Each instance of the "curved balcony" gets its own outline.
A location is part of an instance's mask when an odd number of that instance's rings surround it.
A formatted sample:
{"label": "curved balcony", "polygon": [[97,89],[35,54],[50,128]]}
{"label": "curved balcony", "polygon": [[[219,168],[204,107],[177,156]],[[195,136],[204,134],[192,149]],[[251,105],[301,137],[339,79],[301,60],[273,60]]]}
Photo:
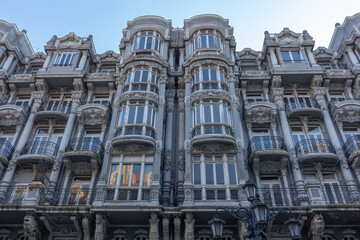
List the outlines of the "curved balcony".
{"label": "curved balcony", "polygon": [[44,160],[53,163],[56,157],[59,148],[56,143],[48,141],[28,141],[25,146],[20,153],[21,157],[18,157],[17,162],[20,164],[24,164],[35,163],[39,161],[40,160]]}
{"label": "curved balcony", "polygon": [[192,134],[192,138],[191,142],[193,145],[207,143],[215,142],[217,143],[236,144],[235,139],[233,135],[233,131],[231,126],[219,123],[211,123],[209,124],[202,124],[194,127],[191,132]]}
{"label": "curved balcony", "polygon": [[118,127],[116,132],[116,136],[112,141],[112,146],[123,144],[127,145],[130,144],[150,145],[154,147],[155,147],[155,130],[153,127],[146,125],[125,125],[127,126],[122,126]]}
{"label": "curved balcony", "polygon": [[38,111],[35,116],[37,121],[43,121],[49,119],[62,120],[60,121],[67,120],[67,119],[71,109],[71,101],[49,101],[46,105],[42,105],[38,110]]}
{"label": "curved balcony", "polygon": [[359,159],[360,153],[360,135],[354,135],[347,139],[347,140],[343,146],[343,149],[345,153],[347,158],[349,159],[349,163],[356,167],[360,167],[360,163]]}
{"label": "curved balcony", "polygon": [[285,108],[288,118],[297,118],[304,115],[315,118],[320,118],[322,114],[322,112],[319,105],[318,104],[315,99],[308,97],[299,97],[297,98],[284,98],[285,106]]}
{"label": "curved balcony", "polygon": [[247,122],[260,123],[264,123],[273,122],[276,118],[277,111],[277,107],[275,103],[274,104],[272,99],[248,99],[245,103],[244,105],[245,119]]}
{"label": "curved balcony", "polygon": [[66,151],[63,155],[64,162],[70,164],[71,163],[86,162],[90,162],[95,165],[94,167],[101,165],[104,153],[104,149],[103,144],[97,137],[82,137],[80,138],[73,138],[65,150]]}
{"label": "curved balcony", "polygon": [[11,157],[14,151],[14,147],[11,144],[11,143],[4,139],[0,139],[0,162],[1,160],[2,164],[7,165],[9,160]]}
{"label": "curved balcony", "polygon": [[331,140],[323,139],[306,139],[299,141],[295,146],[295,151],[298,158],[301,164],[305,164],[310,165],[314,162],[324,162],[324,164],[329,165],[335,165],[338,161],[338,159],[335,150],[330,141]]}
{"label": "curved balcony", "polygon": [[337,99],[335,102],[334,100],[330,101],[329,106],[330,111],[332,116],[335,121],[346,121],[351,122],[360,121],[360,99],[350,98],[345,98],[341,99]]}
{"label": "curved balcony", "polygon": [[222,90],[228,92],[228,86],[225,82],[215,81],[200,81],[202,82],[194,83],[192,89],[192,93],[199,91],[210,90]]}
{"label": "curved balcony", "polygon": [[12,104],[6,104],[0,106],[0,126],[12,126],[21,125],[25,124],[30,110],[29,106],[19,106]]}

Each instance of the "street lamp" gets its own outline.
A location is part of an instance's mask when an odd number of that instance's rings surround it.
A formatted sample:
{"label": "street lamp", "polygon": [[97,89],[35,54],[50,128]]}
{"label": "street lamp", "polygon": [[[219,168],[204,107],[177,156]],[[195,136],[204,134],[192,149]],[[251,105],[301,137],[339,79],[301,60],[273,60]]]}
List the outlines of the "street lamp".
{"label": "street lamp", "polygon": [[244,187],[245,192],[251,205],[250,209],[245,208],[241,206],[241,204],[239,208],[224,208],[220,207],[215,210],[215,214],[209,222],[211,226],[213,237],[215,239],[221,239],[222,236],[223,226],[226,222],[220,218],[218,214],[228,214],[238,220],[243,221],[246,223],[245,225],[248,231],[247,236],[245,236],[249,238],[253,237],[257,240],[261,237],[265,239],[267,238],[266,232],[267,223],[276,218],[280,214],[289,216],[289,219],[284,222],[284,223],[288,228],[291,235],[292,239],[301,239],[301,221],[295,218],[292,212],[289,208],[273,209],[269,209],[265,203],[262,203],[256,193],[256,184],[245,184]]}

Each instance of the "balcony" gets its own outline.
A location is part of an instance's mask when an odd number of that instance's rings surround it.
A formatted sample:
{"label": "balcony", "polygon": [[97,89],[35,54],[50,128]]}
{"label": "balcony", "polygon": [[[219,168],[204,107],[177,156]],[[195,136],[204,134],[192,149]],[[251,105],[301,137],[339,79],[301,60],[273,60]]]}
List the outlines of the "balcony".
{"label": "balcony", "polygon": [[56,157],[59,148],[56,143],[55,143],[48,141],[28,141],[25,146],[20,153],[22,155],[17,159],[17,163],[21,165],[23,164],[27,164],[36,163],[40,161],[38,160],[44,160],[53,163]]}
{"label": "balcony", "polygon": [[347,139],[347,140],[343,146],[343,149],[345,153],[347,158],[349,159],[349,163],[354,166],[358,168],[360,167],[360,158],[359,160],[360,152],[360,135],[354,135]]}
{"label": "balcony", "polygon": [[49,119],[53,119],[62,121],[66,121],[70,113],[71,107],[71,100],[61,101],[52,101],[50,100],[47,104],[40,106],[35,116],[37,121],[43,121]]}
{"label": "balcony", "polygon": [[68,188],[70,189],[59,188],[55,189],[54,193],[53,194],[52,193],[50,199],[45,193],[42,197],[40,201],[40,205],[44,205],[50,203],[51,206],[87,206],[91,205],[94,199],[95,195],[95,191],[86,187],[82,187],[84,188]]}
{"label": "balcony", "polygon": [[146,125],[127,125],[125,126],[121,126],[117,128],[116,132],[116,136],[112,141],[112,146],[121,145],[137,144],[144,145],[149,145],[153,147],[155,147],[155,130],[153,127]]}
{"label": "balcony", "polygon": [[27,196],[29,191],[29,187],[24,185],[23,186],[19,186],[3,187],[0,188],[0,193],[1,191],[0,197],[1,195],[0,201],[0,205],[9,207],[14,206],[21,206],[23,202],[23,201]]}
{"label": "balcony", "polygon": [[296,189],[292,188],[282,188],[279,186],[271,186],[273,187],[259,188],[257,189],[258,193],[259,193],[260,197],[268,206],[275,207],[293,206],[296,194]]}
{"label": "balcony", "polygon": [[264,136],[259,136],[251,139],[249,143],[249,157],[251,164],[261,172],[265,172],[269,173],[270,172],[275,173],[281,170],[286,168],[287,160],[289,156],[285,148],[284,140],[280,137]]}
{"label": "balcony", "polygon": [[350,98],[344,98],[340,99],[337,99],[335,102],[334,100],[330,101],[329,106],[330,111],[332,116],[335,121],[340,121],[351,122],[360,121],[360,99]]}
{"label": "balcony", "polygon": [[271,99],[249,99],[245,102],[244,106],[245,118],[246,122],[260,123],[268,123],[273,122],[276,118],[277,110],[277,106],[275,105]]}
{"label": "balcony", "polygon": [[323,164],[329,166],[329,165],[333,166],[337,164],[338,160],[335,150],[330,141],[326,139],[305,139],[298,142],[295,146],[295,151],[299,161],[303,165],[308,165],[312,166],[312,162],[323,162]]}
{"label": "balcony", "polygon": [[232,127],[231,126],[219,123],[212,123],[208,124],[202,124],[194,127],[191,132],[192,134],[192,139],[191,141],[192,145],[202,144],[207,143],[223,143],[228,144],[235,145],[235,139],[233,133]]}
{"label": "balcony", "polygon": [[284,98],[285,106],[285,108],[288,118],[298,118],[301,116],[308,116],[314,118],[320,118],[322,114],[322,109],[321,111],[320,107],[314,98],[306,97],[300,97],[296,98]]}
{"label": "balcony", "polygon": [[[120,188],[109,187],[106,191],[105,197],[105,201],[149,201],[150,199],[150,195],[151,189],[149,188],[141,188],[143,189],[133,188]],[[140,189],[141,190],[140,196],[139,193]]]}
{"label": "balcony", "polygon": [[11,159],[11,157],[14,151],[14,148],[11,144],[11,143],[4,139],[0,139],[0,161],[3,165],[7,166],[9,159]]}
{"label": "balcony", "polygon": [[30,110],[29,106],[18,106],[14,104],[2,104],[4,105],[0,105],[0,126],[12,126],[23,125],[25,124]]}
{"label": "balcony", "polygon": [[96,137],[84,137],[80,138],[75,138],[71,140],[69,144],[65,150],[66,151],[63,155],[64,162],[71,169],[72,164],[77,163],[83,162],[87,162],[92,164],[92,169],[97,168],[102,165],[103,156],[104,154],[104,150],[103,143]]}

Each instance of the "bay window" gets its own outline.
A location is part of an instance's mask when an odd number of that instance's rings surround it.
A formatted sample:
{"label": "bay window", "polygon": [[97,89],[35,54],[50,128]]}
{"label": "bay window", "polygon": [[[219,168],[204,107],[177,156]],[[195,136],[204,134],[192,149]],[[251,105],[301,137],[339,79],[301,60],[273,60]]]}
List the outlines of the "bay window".
{"label": "bay window", "polygon": [[193,125],[194,127],[193,132],[193,136],[204,134],[223,134],[232,135],[230,115],[229,105],[226,101],[218,100],[206,100],[208,101],[195,102],[193,109]]}
{"label": "bay window", "polygon": [[54,66],[69,66],[73,65],[74,62],[77,54],[75,52],[71,51],[66,51],[68,52],[60,52],[56,54],[55,59],[53,63]]}
{"label": "bay window", "polygon": [[119,158],[115,158],[113,159],[110,171],[110,176],[108,185],[109,189],[108,191],[107,200],[150,200],[150,189],[152,181],[152,170],[153,156],[147,155],[124,155]]}
{"label": "bay window", "polygon": [[223,200],[238,199],[238,191],[234,188],[237,184],[237,179],[235,159],[234,155],[229,154],[227,155],[206,155],[202,154],[200,155],[194,155],[192,160],[193,164],[193,183],[195,188],[194,191],[194,200]]}
{"label": "bay window", "polygon": [[216,48],[223,49],[223,46],[221,40],[221,35],[215,30],[200,30],[196,32],[193,37],[193,44],[194,50],[202,48]]}
{"label": "bay window", "polygon": [[192,91],[194,92],[195,91],[213,89],[219,90],[221,89],[227,91],[228,89],[225,80],[224,72],[218,67],[216,68],[205,68],[205,69],[200,67],[198,71],[193,75],[193,86]]}
{"label": "bay window", "polygon": [[154,31],[143,31],[134,35],[132,49],[132,51],[139,50],[155,50],[159,52],[160,52],[161,40],[160,34]]}
{"label": "bay window", "polygon": [[133,91],[146,91],[158,93],[158,76],[156,72],[151,69],[147,70],[135,70],[131,71],[128,73],[126,83],[124,87],[124,92]]}

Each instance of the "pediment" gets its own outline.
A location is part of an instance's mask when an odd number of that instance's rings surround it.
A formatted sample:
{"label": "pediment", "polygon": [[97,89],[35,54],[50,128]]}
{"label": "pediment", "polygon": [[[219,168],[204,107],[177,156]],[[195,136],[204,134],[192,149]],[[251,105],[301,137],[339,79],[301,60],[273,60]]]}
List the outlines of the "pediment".
{"label": "pediment", "polygon": [[256,60],[258,57],[259,52],[252,50],[254,49],[248,48],[247,48],[243,49],[243,50],[239,52],[238,57],[239,55],[240,60],[243,59],[252,59]]}
{"label": "pediment", "polygon": [[288,29],[290,28],[284,28],[280,33],[276,35],[279,42],[282,43],[286,43],[286,44],[294,42],[299,42],[299,39],[301,35],[294,32],[290,30]]}
{"label": "pediment", "polygon": [[315,58],[332,58],[333,56],[333,51],[325,47],[319,47],[313,52],[315,56]]}
{"label": "pediment", "polygon": [[56,39],[59,41],[61,45],[66,44],[80,44],[82,39],[82,38],[76,35],[75,33],[71,32],[70,33],[61,38]]}
{"label": "pediment", "polygon": [[111,50],[109,50],[104,53],[99,55],[100,61],[103,62],[117,62],[119,60],[120,56],[120,54],[118,54]]}

